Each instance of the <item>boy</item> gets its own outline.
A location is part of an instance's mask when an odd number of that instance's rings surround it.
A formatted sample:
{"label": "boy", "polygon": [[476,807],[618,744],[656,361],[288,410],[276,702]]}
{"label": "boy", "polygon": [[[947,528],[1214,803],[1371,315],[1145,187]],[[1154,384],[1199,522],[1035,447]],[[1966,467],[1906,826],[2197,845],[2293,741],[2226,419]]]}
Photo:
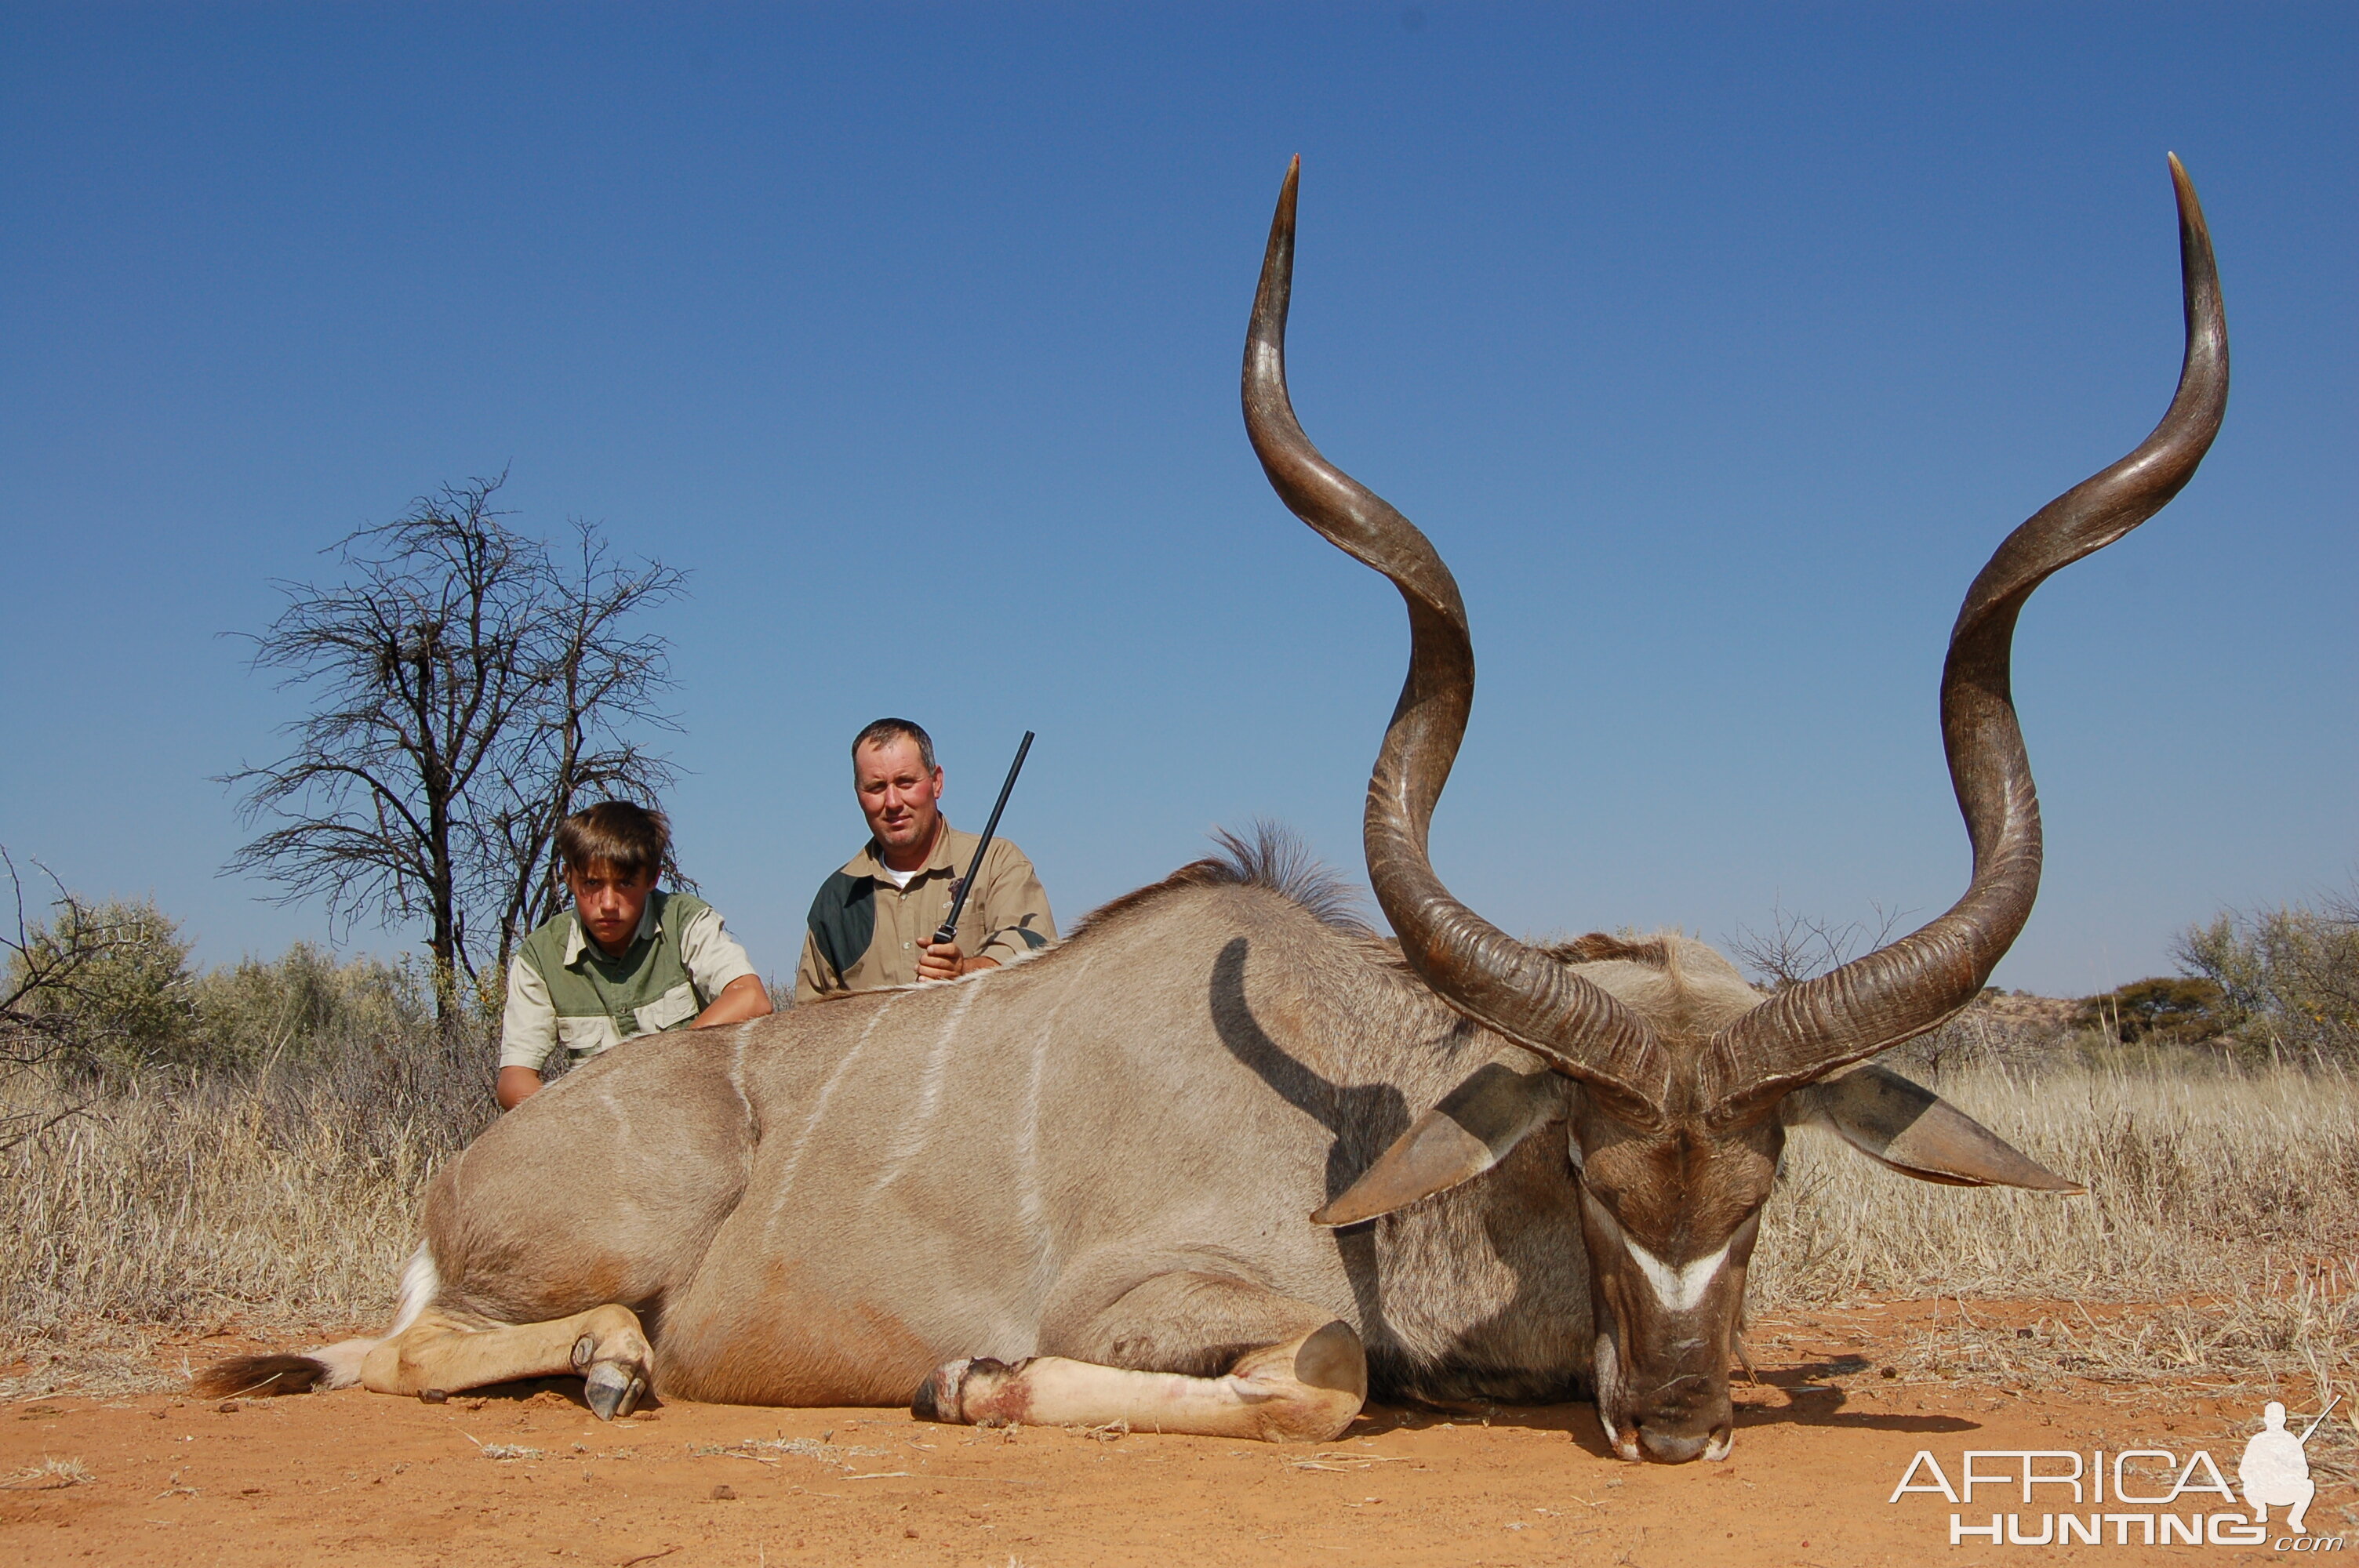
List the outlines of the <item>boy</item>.
{"label": "boy", "polygon": [[661,813],[612,800],[566,817],[555,836],[557,854],[576,909],[554,917],[527,936],[511,961],[495,1095],[503,1110],[515,1108],[542,1087],[541,1066],[560,1042],[579,1062],[633,1037],[685,1027],[706,1028],[756,1019],[773,1011],[766,989],[716,911],[691,895],[654,890],[669,843],[668,823]]}

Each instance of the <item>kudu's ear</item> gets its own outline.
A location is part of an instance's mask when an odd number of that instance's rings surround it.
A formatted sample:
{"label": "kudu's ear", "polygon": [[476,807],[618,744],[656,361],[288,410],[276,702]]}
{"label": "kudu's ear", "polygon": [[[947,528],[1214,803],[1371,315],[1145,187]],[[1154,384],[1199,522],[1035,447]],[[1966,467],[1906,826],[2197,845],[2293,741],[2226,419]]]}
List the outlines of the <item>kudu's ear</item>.
{"label": "kudu's ear", "polygon": [[1937,1095],[1897,1073],[1871,1062],[1788,1095],[1780,1112],[1788,1127],[1818,1122],[1831,1127],[1854,1148],[1899,1173],[1931,1183],[1960,1185],[2004,1185],[2065,1194],[2082,1194],[2087,1189],[2045,1169]]}
{"label": "kudu's ear", "polygon": [[1309,1217],[1314,1224],[1335,1227],[1369,1220],[1471,1180],[1504,1159],[1526,1137],[1555,1118],[1562,1109],[1567,1082],[1530,1052],[1509,1046],[1492,1057],[1411,1124],[1345,1192]]}

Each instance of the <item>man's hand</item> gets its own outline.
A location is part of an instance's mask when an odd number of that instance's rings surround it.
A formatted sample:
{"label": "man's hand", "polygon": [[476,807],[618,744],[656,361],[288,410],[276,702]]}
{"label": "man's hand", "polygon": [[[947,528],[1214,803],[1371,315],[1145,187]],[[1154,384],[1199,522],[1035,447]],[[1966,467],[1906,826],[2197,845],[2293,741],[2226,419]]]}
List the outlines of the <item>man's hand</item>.
{"label": "man's hand", "polygon": [[697,1016],[690,1027],[702,1029],[745,1022],[768,1015],[774,1011],[764,984],[757,976],[744,975],[730,982],[707,1008]]}
{"label": "man's hand", "polygon": [[495,1084],[495,1098],[503,1110],[512,1109],[539,1091],[543,1085],[542,1076],[535,1069],[518,1065],[503,1066],[498,1072]]}
{"label": "man's hand", "polygon": [[954,943],[933,943],[923,949],[918,963],[918,974],[920,980],[946,980],[984,969],[1000,967],[998,960],[984,957],[963,957]]}

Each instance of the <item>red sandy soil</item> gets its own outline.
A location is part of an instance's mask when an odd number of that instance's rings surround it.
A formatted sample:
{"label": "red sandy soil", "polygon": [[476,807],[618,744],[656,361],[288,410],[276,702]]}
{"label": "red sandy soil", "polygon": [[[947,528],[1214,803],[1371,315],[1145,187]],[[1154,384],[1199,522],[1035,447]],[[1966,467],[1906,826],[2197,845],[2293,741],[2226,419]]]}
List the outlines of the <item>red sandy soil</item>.
{"label": "red sandy soil", "polygon": [[[1762,1383],[1739,1383],[1737,1445],[1726,1464],[1628,1465],[1611,1458],[1589,1405],[1454,1412],[1374,1409],[1336,1443],[1305,1448],[1141,1433],[931,1426],[890,1411],[785,1411],[672,1402],[603,1426],[581,1405],[578,1382],[516,1384],[431,1405],[358,1391],[224,1403],[171,1395],[0,1404],[0,1477],[21,1476],[49,1460],[78,1462],[89,1481],[0,1488],[0,1563],[694,1565],[844,1563],[1040,1568],[1065,1563],[1405,1564],[1816,1565],[2215,1560],[2272,1552],[2269,1547],[2115,1545],[2033,1548],[1948,1541],[1951,1505],[1936,1496],[1887,1500],[1917,1450],[1930,1449],[1953,1482],[1962,1449],[2207,1448],[2230,1476],[2256,1412],[2181,1393],[2098,1386],[2028,1393],[1883,1376],[1926,1309],[1894,1303],[1756,1325]],[[2348,1533],[2351,1498],[2335,1484],[2312,1505],[2313,1537]],[[1980,1493],[1966,1522],[2012,1509],[2036,1531],[2040,1509],[1999,1487]],[[188,1353],[193,1361],[246,1347],[215,1339]]]}

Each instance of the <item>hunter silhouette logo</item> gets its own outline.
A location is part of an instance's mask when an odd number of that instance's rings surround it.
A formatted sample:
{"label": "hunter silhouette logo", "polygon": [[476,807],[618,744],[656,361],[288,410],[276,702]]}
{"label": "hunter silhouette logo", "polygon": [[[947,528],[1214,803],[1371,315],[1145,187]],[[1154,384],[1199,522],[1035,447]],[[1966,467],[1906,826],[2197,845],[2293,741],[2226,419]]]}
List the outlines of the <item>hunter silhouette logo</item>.
{"label": "hunter silhouette logo", "polygon": [[[2236,1467],[2245,1509],[2234,1512],[2238,1495],[2209,1452],[2198,1448],[2183,1456],[2168,1449],[1963,1451],[1947,1470],[1930,1449],[1916,1453],[1886,1502],[1896,1506],[1913,1494],[1931,1494],[1951,1505],[1947,1534],[1952,1547],[1973,1540],[2008,1545],[2258,1545],[2269,1541],[2268,1518],[2271,1509],[2288,1509],[2275,1551],[2298,1552],[2343,1550],[2342,1536],[2310,1536],[2305,1516],[2316,1496],[2306,1445],[2341,1400],[2336,1395],[2298,1435],[2288,1429],[2285,1405],[2270,1400]],[[2017,1511],[1969,1512],[1974,1504],[2003,1500],[2017,1505]]]}
{"label": "hunter silhouette logo", "polygon": [[2270,1401],[2265,1406],[2263,1430],[2249,1438],[2238,1467],[2238,1476],[2256,1524],[2266,1523],[2269,1507],[2290,1508],[2286,1523],[2295,1534],[2306,1534],[2305,1515],[2317,1489],[2309,1476],[2306,1444],[2341,1397],[2338,1393],[2298,1438],[2286,1430],[2286,1409],[2280,1401]]}

